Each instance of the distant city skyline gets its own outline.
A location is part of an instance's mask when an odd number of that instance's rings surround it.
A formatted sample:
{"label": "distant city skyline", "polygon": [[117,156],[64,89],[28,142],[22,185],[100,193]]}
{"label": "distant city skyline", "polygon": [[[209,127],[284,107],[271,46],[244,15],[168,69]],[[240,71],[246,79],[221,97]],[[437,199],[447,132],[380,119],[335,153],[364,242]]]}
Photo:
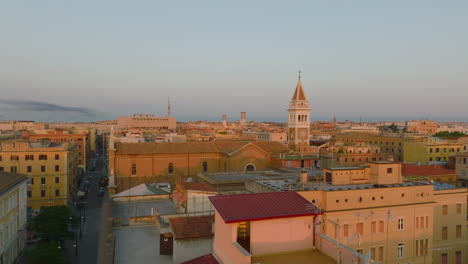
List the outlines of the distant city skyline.
{"label": "distant city skyline", "polygon": [[305,92],[312,108],[311,121],[332,120],[334,114],[340,120],[390,120],[429,119],[439,121],[468,121],[468,50],[467,1],[396,1],[386,2],[364,1],[349,3],[274,2],[268,1],[224,3],[205,1],[185,4],[154,1],[135,3],[119,1],[109,3],[85,1],[70,3],[50,0],[24,3],[17,1],[4,3],[0,11],[0,88],[2,97],[0,101],[0,120],[89,121],[111,119],[136,113],[166,114],[167,97],[171,97],[173,115],[180,121],[210,120],[221,121],[222,114],[226,113],[230,121],[239,120],[241,110],[247,112],[247,120],[286,122],[288,105],[297,81],[297,70],[301,69]]}

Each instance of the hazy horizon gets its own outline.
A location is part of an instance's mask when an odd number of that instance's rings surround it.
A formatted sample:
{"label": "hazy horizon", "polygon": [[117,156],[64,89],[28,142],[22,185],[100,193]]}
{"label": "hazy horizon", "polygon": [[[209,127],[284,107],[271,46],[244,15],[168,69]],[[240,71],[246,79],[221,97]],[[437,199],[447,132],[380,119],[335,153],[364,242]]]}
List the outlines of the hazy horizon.
{"label": "hazy horizon", "polygon": [[167,98],[171,97],[173,116],[182,121],[202,119],[219,120],[225,112],[230,120],[238,120],[240,111],[245,111],[249,120],[286,122],[288,105],[297,82],[297,70],[301,68],[304,88],[312,109],[311,121],[331,120],[334,114],[340,120],[395,120],[426,119],[468,122],[468,21],[466,1],[396,1],[386,2],[364,1],[344,3],[297,1],[279,2],[269,1],[221,3],[217,1],[204,1],[181,3],[150,1],[135,3],[124,1],[90,1],[68,2],[47,0],[36,2],[15,1],[3,3],[0,12],[0,31],[2,38],[0,53],[0,120],[85,121],[115,119],[120,115],[139,113],[166,115]]}

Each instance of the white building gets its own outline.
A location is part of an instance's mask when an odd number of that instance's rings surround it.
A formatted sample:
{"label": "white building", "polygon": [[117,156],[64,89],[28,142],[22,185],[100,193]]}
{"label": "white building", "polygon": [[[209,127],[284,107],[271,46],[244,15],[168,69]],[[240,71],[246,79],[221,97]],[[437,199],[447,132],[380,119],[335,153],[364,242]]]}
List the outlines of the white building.
{"label": "white building", "polygon": [[27,184],[29,180],[25,175],[10,173],[0,172],[0,264],[13,264],[25,245],[26,239],[27,200]]}

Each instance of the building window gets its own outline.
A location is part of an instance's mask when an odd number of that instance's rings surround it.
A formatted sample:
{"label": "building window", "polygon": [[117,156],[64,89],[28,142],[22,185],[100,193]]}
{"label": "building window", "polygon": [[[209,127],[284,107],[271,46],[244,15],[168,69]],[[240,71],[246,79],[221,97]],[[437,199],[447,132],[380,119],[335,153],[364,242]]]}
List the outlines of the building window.
{"label": "building window", "polygon": [[398,221],[398,230],[403,230],[404,228],[404,220],[403,218],[399,218]]}
{"label": "building window", "polygon": [[344,224],[343,227],[343,235],[344,237],[348,237],[349,235],[349,224]]}
{"label": "building window", "polygon": [[60,157],[59,154],[55,154],[55,160],[59,160]]}
{"label": "building window", "polygon": [[442,213],[443,215],[447,215],[448,213],[448,205],[443,205],[442,208]]}
{"label": "building window", "polygon": [[383,261],[384,257],[384,248],[383,246],[379,246],[378,250],[379,252],[378,261]]}
{"label": "building window", "polygon": [[25,155],[25,160],[34,160],[34,155]]}
{"label": "building window", "polygon": [[448,253],[444,253],[442,254],[441,255],[441,264],[448,264]]}
{"label": "building window", "polygon": [[364,233],[364,224],[362,223],[357,223],[357,233],[361,235],[365,234]]}
{"label": "building window", "polygon": [[462,231],[462,227],[461,225],[457,225],[456,228],[456,239],[460,239],[461,237]]}
{"label": "building window", "polygon": [[46,165],[41,165],[41,172],[45,172],[46,171],[45,166]]}
{"label": "building window", "polygon": [[11,161],[18,161],[19,160],[19,156],[15,155],[11,155],[10,158]]}
{"label": "building window", "polygon": [[372,234],[375,234],[376,232],[376,221],[372,221],[371,224],[371,230]]}
{"label": "building window", "polygon": [[397,247],[397,258],[400,259],[404,258],[404,244],[400,243],[399,243]]}
{"label": "building window", "polygon": [[462,205],[460,204],[456,204],[456,212],[457,214],[461,214],[462,209]]}
{"label": "building window", "polygon": [[135,163],[132,163],[131,168],[131,174],[132,176],[136,176],[137,174],[137,168]]}
{"label": "building window", "polygon": [[439,148],[436,148],[435,151],[437,153],[439,153]]}
{"label": "building window", "polygon": [[456,251],[455,256],[455,264],[462,264],[462,252],[460,251]]}
{"label": "building window", "polygon": [[27,172],[30,172],[28,173],[32,172],[32,166],[27,166]]}
{"label": "building window", "polygon": [[41,197],[45,197],[45,190],[41,190]]}
{"label": "building window", "polygon": [[4,171],[4,167],[0,167],[0,172]]}
{"label": "building window", "polygon": [[10,171],[10,172],[15,173],[17,172],[17,167],[15,166],[11,166]]}
{"label": "building window", "polygon": [[446,227],[442,227],[442,240],[447,240],[448,238],[448,227],[444,226]]}
{"label": "building window", "polygon": [[169,163],[168,168],[168,174],[172,175],[174,172],[174,170],[173,163]]}
{"label": "building window", "polygon": [[27,193],[27,197],[30,198],[32,197],[32,191],[28,190]]}
{"label": "building window", "polygon": [[55,172],[59,172],[60,170],[59,165],[55,165]]}
{"label": "building window", "polygon": [[392,173],[392,168],[387,168],[387,173],[390,174]]}
{"label": "building window", "polygon": [[237,228],[237,243],[243,247],[246,251],[250,253],[250,222],[239,222]]}
{"label": "building window", "polygon": [[206,161],[204,163],[203,161],[202,168],[202,169],[205,174],[208,170],[208,165]]}
{"label": "building window", "polygon": [[46,182],[46,178],[45,177],[41,177],[41,184],[45,184]]}
{"label": "building window", "polygon": [[39,155],[39,160],[47,160],[47,155],[43,154]]}
{"label": "building window", "polygon": [[55,177],[55,182],[56,184],[60,183],[60,178],[59,177]]}
{"label": "building window", "polygon": [[245,167],[245,171],[250,172],[252,172],[256,170],[254,165],[253,164],[249,164]]}
{"label": "building window", "polygon": [[34,178],[31,178],[30,180],[30,184],[33,185],[34,183]]}
{"label": "building window", "polygon": [[55,192],[55,196],[60,196],[60,190],[56,189]]}

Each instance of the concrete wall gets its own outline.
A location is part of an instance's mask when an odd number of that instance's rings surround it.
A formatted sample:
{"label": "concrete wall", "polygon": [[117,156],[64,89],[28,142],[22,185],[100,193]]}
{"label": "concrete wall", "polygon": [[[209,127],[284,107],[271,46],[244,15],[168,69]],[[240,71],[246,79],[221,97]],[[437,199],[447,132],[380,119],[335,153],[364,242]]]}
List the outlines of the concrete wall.
{"label": "concrete wall", "polygon": [[252,255],[261,255],[292,251],[312,248],[313,242],[313,216],[306,216],[304,217],[284,218],[251,222],[251,245]]}
{"label": "concrete wall", "polygon": [[173,240],[173,263],[176,264],[182,263],[189,260],[208,254],[212,253],[213,239],[212,237],[208,238],[188,239],[183,239]]}
{"label": "concrete wall", "polygon": [[[468,253],[467,204],[468,193],[466,189],[456,189],[454,190],[447,190],[435,191],[434,199],[437,203],[434,209],[434,215],[435,215],[433,231],[434,243],[433,249],[431,251],[434,263],[441,263],[441,258],[442,254],[448,254],[448,263],[455,263],[455,255],[458,250],[462,255],[462,264],[468,264]],[[447,226],[448,234],[447,240],[442,240],[442,228]],[[456,239],[456,226],[461,225],[461,237]],[[461,211],[459,214],[456,208],[457,204],[461,204]],[[442,209],[445,204],[447,207],[447,213],[445,216]]]}
{"label": "concrete wall", "polygon": [[223,264],[251,264],[251,255],[242,248],[237,242],[237,223],[230,224],[226,224],[217,211],[215,214],[215,234],[213,246],[213,250],[214,254],[218,257]]}

